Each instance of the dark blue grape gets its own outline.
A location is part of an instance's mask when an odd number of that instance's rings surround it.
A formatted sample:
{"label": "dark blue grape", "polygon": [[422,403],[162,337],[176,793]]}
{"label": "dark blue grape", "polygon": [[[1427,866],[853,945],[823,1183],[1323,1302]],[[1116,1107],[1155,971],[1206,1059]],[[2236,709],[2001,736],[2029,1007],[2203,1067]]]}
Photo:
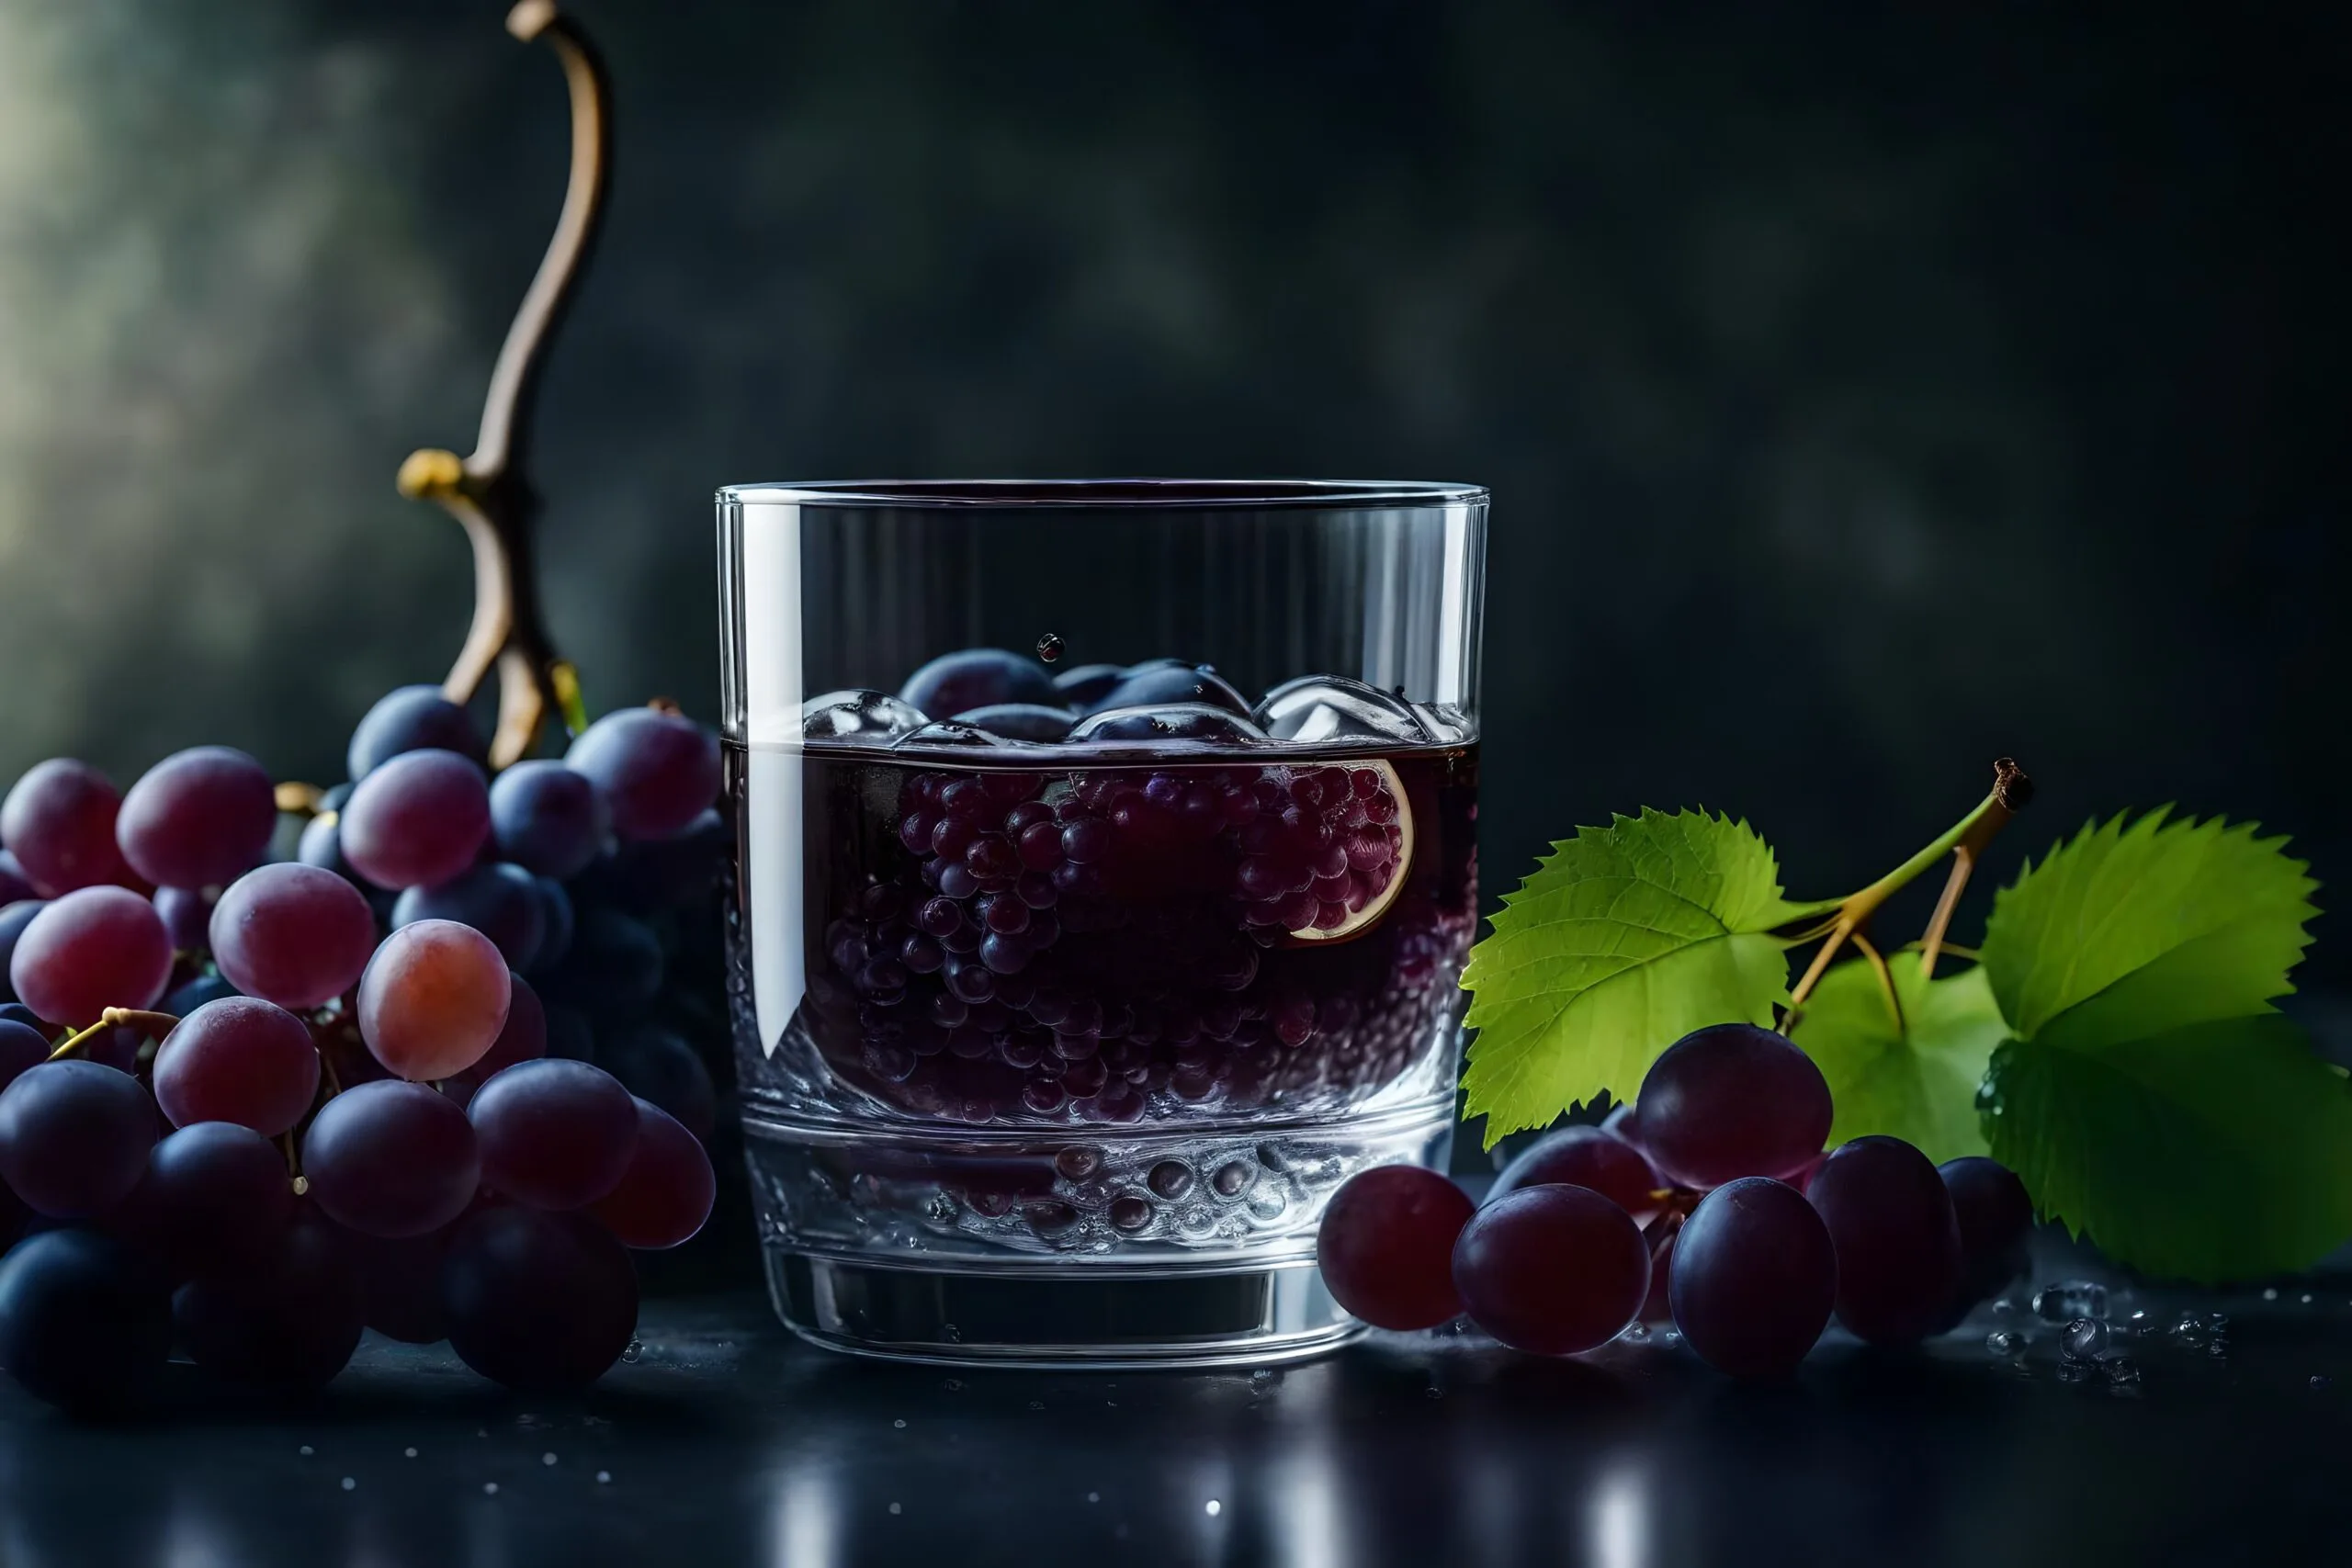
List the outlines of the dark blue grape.
{"label": "dark blue grape", "polygon": [[365,1325],[394,1339],[412,1344],[434,1344],[447,1337],[441,1300],[440,1276],[454,1224],[419,1236],[401,1238],[374,1237],[341,1229],[336,1237],[358,1283]]}
{"label": "dark blue grape", "polygon": [[622,839],[665,839],[682,831],[715,802],[721,780],[717,736],[679,714],[647,707],[619,710],[603,716],[571,742],[564,760],[570,767],[586,775],[596,786],[609,808],[612,829]]}
{"label": "dark blue grape", "polygon": [[368,891],[376,891],[374,885],[361,875],[342,852],[339,812],[328,810],[313,817],[304,827],[297,847],[296,857],[300,863],[330,871]]}
{"label": "dark blue grape", "polygon": [[534,966],[546,935],[546,901],[532,873],[516,864],[500,863],[475,866],[448,882],[404,890],[395,904],[391,921],[395,929],[426,919],[447,919],[473,928],[491,939],[512,969],[523,970]]}
{"label": "dark blue grape", "polygon": [[15,993],[6,973],[17,942],[25,931],[47,905],[47,901],[35,898],[21,898],[0,908],[0,998],[14,999]]}
{"label": "dark blue grape", "polygon": [[14,852],[0,848],[0,907],[39,897],[39,894]]}
{"label": "dark blue grape", "polygon": [[1073,668],[1054,677],[1053,683],[1057,693],[1056,703],[1088,712],[1106,694],[1126,678],[1129,672],[1127,667],[1113,664],[1091,664]]}
{"label": "dark blue grape", "polygon": [[200,891],[171,886],[159,886],[152,898],[175,953],[186,954],[202,954],[209,950],[209,926],[213,904]]}
{"label": "dark blue grape", "polygon": [[610,1071],[630,1093],[655,1105],[707,1142],[716,1126],[717,1095],[708,1070],[694,1049],[679,1035],[658,1027],[648,1027],[633,1032],[602,1058]]}
{"label": "dark blue grape", "polygon": [[109,1066],[69,1057],[35,1066],[19,1075],[0,1095],[0,1176],[31,1209],[52,1218],[74,1220],[102,1215],[115,1209],[139,1183],[158,1131],[159,1113],[147,1089],[137,1079]]}
{"label": "dark blue grape", "polygon": [[228,981],[217,974],[207,974],[192,978],[167,994],[158,1005],[160,1010],[183,1018],[210,1001],[242,994]]}
{"label": "dark blue grape", "polygon": [[613,853],[595,862],[579,880],[581,890],[632,909],[652,912],[682,906],[711,895],[731,850],[731,835],[718,811],[705,810],[679,832],[666,838],[621,841]]}
{"label": "dark blue grape", "polygon": [[53,1047],[49,1037],[31,1025],[13,1018],[0,1021],[0,1090],[4,1090],[26,1071],[47,1061]]}
{"label": "dark blue grape", "polygon": [[1200,704],[1221,708],[1245,717],[1250,711],[1250,703],[1209,666],[1189,666],[1171,660],[1140,664],[1089,707],[1091,713],[1123,707]]}
{"label": "dark blue grape", "polygon": [[116,1238],[90,1230],[65,1228],[42,1232],[18,1243],[0,1263],[0,1365],[30,1393],[49,1403],[76,1413],[113,1413],[134,1407],[151,1392],[171,1351],[171,1315],[164,1280],[135,1250]]}
{"label": "dark blue grape", "polygon": [[660,941],[644,923],[607,907],[591,906],[578,909],[571,949],[562,964],[547,977],[548,993],[594,1010],[651,1001],[661,989],[664,964]]}
{"label": "dark blue grape", "polygon": [[573,1008],[551,1004],[545,1007],[546,1055],[583,1062],[594,1060],[596,1054],[593,1030],[582,1014]]}
{"label": "dark blue grape", "polygon": [[334,1227],[315,1213],[304,1213],[288,1224],[267,1257],[257,1266],[210,1270],[181,1286],[172,1299],[172,1323],[180,1342],[198,1365],[236,1381],[288,1392],[324,1385],[347,1363],[357,1346],[364,1324],[364,1306],[358,1280]]}
{"label": "dark blue grape", "polygon": [[445,698],[440,687],[421,684],[397,688],[379,699],[362,719],[350,739],[346,761],[350,779],[356,783],[390,757],[408,751],[433,749],[451,750],[486,766],[487,747],[467,711]]}
{"label": "dark blue grape", "polygon": [[530,1393],[562,1393],[586,1387],[618,1359],[635,1333],[639,1293],[633,1267],[622,1244],[592,1220],[581,1216],[511,1206],[481,1210],[456,1228],[442,1269],[442,1295],[450,1345],[469,1367],[497,1382]]}
{"label": "dark blue grape", "polygon": [[941,656],[916,670],[900,689],[899,698],[933,719],[977,708],[1006,704],[1058,705],[1059,699],[1052,675],[1038,662],[1024,655],[1001,649],[970,649]]}
{"label": "dark blue grape", "polygon": [[559,761],[539,760],[519,762],[500,774],[492,785],[490,797],[495,840],[501,856],[536,874],[564,879],[575,875],[597,856],[611,830],[609,809],[588,777]]}
{"label": "dark blue grape", "polygon": [[559,968],[571,950],[575,930],[574,908],[571,896],[562,885],[548,877],[537,878],[537,887],[542,904],[544,934],[534,965],[535,972],[548,972]]}
{"label": "dark blue grape", "polygon": [[109,1224],[156,1261],[173,1280],[185,1280],[200,1272],[261,1266],[272,1255],[296,1207],[284,1155],[266,1137],[247,1127],[225,1122],[201,1122],[180,1129],[153,1145],[144,1177]]}
{"label": "dark blue grape", "polygon": [[955,721],[1008,739],[1045,743],[1057,742],[1066,738],[1076,716],[1068,709],[1035,704],[1009,703],[973,708],[953,716]]}

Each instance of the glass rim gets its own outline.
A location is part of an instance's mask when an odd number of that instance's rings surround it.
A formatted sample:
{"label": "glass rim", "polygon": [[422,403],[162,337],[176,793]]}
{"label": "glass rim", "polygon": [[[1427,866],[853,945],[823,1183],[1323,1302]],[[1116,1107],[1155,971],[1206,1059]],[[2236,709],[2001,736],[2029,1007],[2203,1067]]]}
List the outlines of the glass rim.
{"label": "glass rim", "polygon": [[1445,481],[1124,478],[1035,479],[888,479],[791,481],[722,486],[716,491],[718,503],[974,510],[1094,509],[1098,510],[1430,507],[1485,502],[1490,494],[1483,486]]}

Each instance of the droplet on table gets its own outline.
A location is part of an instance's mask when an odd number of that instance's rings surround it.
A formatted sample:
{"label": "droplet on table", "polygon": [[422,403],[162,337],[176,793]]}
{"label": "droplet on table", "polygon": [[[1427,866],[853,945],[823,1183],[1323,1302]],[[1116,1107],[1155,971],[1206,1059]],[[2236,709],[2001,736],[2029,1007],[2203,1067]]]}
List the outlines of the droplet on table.
{"label": "droplet on table", "polygon": [[1988,1353],[1997,1356],[2007,1356],[2016,1353],[2022,1344],[2021,1337],[2014,1331],[1997,1330],[1987,1335],[1985,1345]]}
{"label": "droplet on table", "polygon": [[2061,1349],[2065,1356],[2076,1359],[2094,1358],[2106,1349],[2109,1337],[2108,1325],[2095,1318],[2081,1317],[2070,1321],[2061,1336]]}
{"label": "droplet on table", "polygon": [[2108,1293],[2105,1287],[2095,1281],[2076,1280],[2051,1283],[2036,1291],[2030,1306],[2036,1315],[2052,1322],[2066,1323],[2078,1318],[2105,1319],[2108,1315]]}

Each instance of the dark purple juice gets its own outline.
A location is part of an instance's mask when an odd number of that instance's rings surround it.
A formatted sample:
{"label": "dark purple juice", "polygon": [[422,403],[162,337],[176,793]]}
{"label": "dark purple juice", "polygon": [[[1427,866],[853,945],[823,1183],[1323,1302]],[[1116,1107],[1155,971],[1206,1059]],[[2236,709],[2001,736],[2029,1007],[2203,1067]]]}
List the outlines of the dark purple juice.
{"label": "dark purple juice", "polygon": [[[739,780],[753,766],[797,767],[798,886],[770,891],[800,902],[792,967],[803,983],[788,1033],[817,1058],[791,1075],[804,1094],[925,1122],[1029,1128],[1278,1119],[1356,1106],[1433,1058],[1450,1074],[1460,970],[1476,926],[1476,746],[1406,748],[1342,757],[1272,752],[1234,760],[1193,755],[1148,762],[1061,754],[1050,764],[975,766],[811,745],[797,756],[731,756]],[[753,809],[757,791],[737,788],[738,809]],[[745,842],[777,824],[744,821]]]}

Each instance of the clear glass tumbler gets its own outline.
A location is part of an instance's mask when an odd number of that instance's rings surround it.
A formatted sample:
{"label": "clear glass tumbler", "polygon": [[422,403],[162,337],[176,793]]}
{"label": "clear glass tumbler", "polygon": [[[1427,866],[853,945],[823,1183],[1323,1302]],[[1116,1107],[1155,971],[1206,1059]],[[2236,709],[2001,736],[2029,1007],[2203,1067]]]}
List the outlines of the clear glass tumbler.
{"label": "clear glass tumbler", "polygon": [[729,917],[729,981],[750,1170],[775,1306],[799,1335],[842,1350],[962,1364],[1203,1365],[1314,1354],[1356,1331],[1315,1270],[1315,1226],[1332,1190],[1365,1167],[1445,1160],[1453,1129],[1462,964],[1476,925],[1477,702],[1486,491],[1445,483],[1122,481],[834,483],[730,487],[718,492],[729,790],[739,850]]}

